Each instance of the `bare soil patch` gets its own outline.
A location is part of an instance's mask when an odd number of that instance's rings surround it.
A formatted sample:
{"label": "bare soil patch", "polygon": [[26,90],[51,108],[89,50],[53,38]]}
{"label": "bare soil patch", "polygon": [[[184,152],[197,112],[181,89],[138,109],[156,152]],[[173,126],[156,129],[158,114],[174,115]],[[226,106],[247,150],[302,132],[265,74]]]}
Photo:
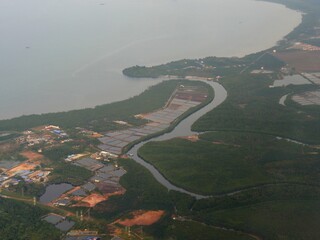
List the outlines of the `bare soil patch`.
{"label": "bare soil patch", "polygon": [[141,211],[136,211],[131,213],[131,214],[133,218],[121,220],[117,220],[116,223],[118,223],[124,226],[132,226],[137,225],[146,226],[151,225],[155,223],[161,219],[165,212],[163,210],[151,211],[147,211],[139,210]]}
{"label": "bare soil patch", "polygon": [[108,200],[109,197],[112,196],[117,195],[121,195],[125,193],[125,191],[123,188],[122,190],[108,194],[102,194],[104,195],[97,193],[93,193],[88,196],[81,199],[77,204],[73,205],[73,207],[93,207],[97,205],[99,203]]}
{"label": "bare soil patch", "polygon": [[13,176],[17,173],[22,170],[33,170],[39,165],[35,163],[30,163],[26,162],[24,163],[23,163],[9,170],[7,173],[8,176]]}
{"label": "bare soil patch", "polygon": [[199,141],[199,136],[197,135],[193,135],[189,136],[182,137],[180,138],[185,139],[192,142],[196,142]]}
{"label": "bare soil patch", "polygon": [[78,203],[73,206],[79,207],[81,206],[84,207],[93,207],[99,203],[108,199],[108,197],[107,195],[103,195],[96,193],[94,193],[84,198]]}
{"label": "bare soil patch", "polygon": [[300,72],[315,72],[320,71],[320,51],[285,51],[287,52],[282,52],[274,53],[273,55],[283,61],[289,64],[290,66],[295,67],[296,70]]}
{"label": "bare soil patch", "polygon": [[36,160],[39,160],[43,158],[43,155],[35,152],[29,151],[25,151],[19,154],[23,155],[22,156],[28,159],[28,161],[32,162]]}

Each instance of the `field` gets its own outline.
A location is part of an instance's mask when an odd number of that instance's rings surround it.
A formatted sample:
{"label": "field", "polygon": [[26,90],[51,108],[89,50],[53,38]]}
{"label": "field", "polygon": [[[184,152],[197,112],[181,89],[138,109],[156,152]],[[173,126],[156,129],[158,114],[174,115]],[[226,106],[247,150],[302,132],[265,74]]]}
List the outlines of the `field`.
{"label": "field", "polygon": [[45,157],[41,154],[35,152],[29,151],[24,151],[20,153],[21,155],[31,162],[37,160],[39,160]]}
{"label": "field", "polygon": [[104,137],[98,139],[103,143],[98,147],[101,149],[116,154],[121,154],[126,147],[134,142],[139,141],[150,136],[164,131],[170,127],[170,126],[184,115],[192,111],[196,108],[199,108],[211,99],[208,89],[203,86],[192,85],[188,86],[182,85],[175,89],[175,90],[164,107],[153,112],[136,115],[139,118],[148,120],[148,123],[139,127],[133,127],[118,131],[107,132]]}
{"label": "field", "polygon": [[141,225],[146,226],[151,225],[157,222],[163,216],[165,212],[161,210],[153,211],[143,211],[139,210],[141,211],[136,211],[130,214],[130,218],[122,219],[115,222],[118,223],[124,226],[128,226]]}
{"label": "field", "polygon": [[103,195],[95,193],[93,193],[86,197],[81,200],[82,201],[73,206],[81,207],[79,206],[88,207],[93,207],[99,203],[108,199],[108,196]]}
{"label": "field", "polygon": [[314,91],[306,92],[299,94],[294,95],[292,96],[292,100],[298,103],[303,106],[310,105],[320,105],[320,91],[318,90],[319,91]]}
{"label": "field", "polygon": [[8,170],[6,174],[9,176],[13,176],[17,173],[23,170],[33,170],[38,166],[39,166],[41,162],[40,160],[43,159],[43,155],[30,151],[24,151],[20,153],[20,155],[27,159],[27,160],[15,167],[9,170]]}
{"label": "field", "polygon": [[296,71],[301,72],[316,72],[320,71],[320,51],[287,51],[285,52],[279,52],[274,54],[274,56],[285,62],[290,65],[290,66],[295,68]]}

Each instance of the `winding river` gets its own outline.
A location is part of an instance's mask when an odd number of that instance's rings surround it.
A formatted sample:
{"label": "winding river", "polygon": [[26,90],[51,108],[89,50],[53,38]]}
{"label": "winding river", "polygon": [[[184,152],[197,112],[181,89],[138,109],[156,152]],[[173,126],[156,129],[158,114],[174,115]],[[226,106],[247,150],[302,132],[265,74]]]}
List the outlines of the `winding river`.
{"label": "winding river", "polygon": [[211,196],[200,195],[186,190],[175,185],[168,181],[155,167],[138,156],[138,150],[145,144],[151,141],[163,141],[178,137],[187,136],[197,133],[192,131],[191,132],[191,127],[195,121],[224,102],[227,97],[227,92],[224,87],[220,84],[216,82],[207,82],[214,90],[214,97],[213,101],[199,110],[189,116],[183,120],[170,132],[154,138],[139,143],[132,147],[129,154],[133,154],[132,159],[143,166],[149,170],[158,182],[164,186],[169,190],[172,190],[187,194],[198,199],[207,198]]}

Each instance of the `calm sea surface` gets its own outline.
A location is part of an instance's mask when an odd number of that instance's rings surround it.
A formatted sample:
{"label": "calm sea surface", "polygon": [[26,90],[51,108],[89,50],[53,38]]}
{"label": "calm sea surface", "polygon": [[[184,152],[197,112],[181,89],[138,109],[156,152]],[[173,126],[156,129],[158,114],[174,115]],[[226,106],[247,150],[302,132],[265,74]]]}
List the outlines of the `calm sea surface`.
{"label": "calm sea surface", "polygon": [[152,65],[185,58],[198,58],[208,56],[241,56],[271,47],[301,22],[301,14],[276,4],[250,0],[62,0],[0,0],[0,119],[9,118],[25,114],[51,112],[82,108],[125,99],[138,94],[161,80],[141,79],[130,79],[120,74],[123,68],[134,65]]}

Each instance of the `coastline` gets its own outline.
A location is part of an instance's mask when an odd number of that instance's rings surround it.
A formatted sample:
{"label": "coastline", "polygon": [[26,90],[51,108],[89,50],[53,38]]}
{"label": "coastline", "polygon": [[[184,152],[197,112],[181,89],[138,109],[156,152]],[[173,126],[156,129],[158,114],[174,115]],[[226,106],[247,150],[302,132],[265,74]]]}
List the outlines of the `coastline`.
{"label": "coastline", "polygon": [[[21,116],[5,119],[0,119],[0,125],[1,125],[3,121],[9,121],[14,119],[23,118],[27,116],[39,116],[47,114],[59,114],[63,112],[81,111],[87,109],[94,109],[100,106],[105,104],[99,104],[94,107],[74,109],[66,111],[60,111],[53,113],[51,112],[47,113],[33,114],[29,114]],[[295,9],[287,5],[281,0],[257,0],[260,1],[275,3],[280,4],[295,11],[299,10],[297,9]],[[303,18],[299,25],[294,28],[287,36],[294,33],[298,27],[302,25],[303,23]],[[279,41],[282,41],[284,39],[279,39]],[[260,51],[266,51],[266,49],[262,50]],[[116,102],[111,102],[114,103]],[[251,55],[250,53],[249,55]]]}

